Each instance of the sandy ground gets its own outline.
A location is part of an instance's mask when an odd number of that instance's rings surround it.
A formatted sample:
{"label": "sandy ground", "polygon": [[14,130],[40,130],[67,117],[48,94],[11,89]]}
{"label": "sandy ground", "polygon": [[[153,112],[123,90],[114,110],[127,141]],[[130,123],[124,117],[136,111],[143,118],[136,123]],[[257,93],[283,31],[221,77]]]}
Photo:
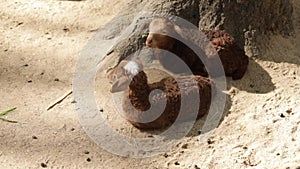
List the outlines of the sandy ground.
{"label": "sandy ground", "polygon": [[[38,0],[16,1],[2,0],[0,14],[1,23],[0,30],[0,82],[1,86],[0,109],[5,110],[17,106],[17,111],[11,114],[7,118],[25,122],[25,124],[13,124],[0,122],[0,168],[125,168],[237,168],[286,168],[295,169],[300,166],[300,53],[297,47],[299,46],[300,10],[300,2],[295,2],[295,18],[296,36],[285,38],[277,36],[271,37],[269,42],[265,44],[268,50],[260,57],[251,59],[248,71],[243,79],[238,81],[232,81],[228,78],[229,107],[226,111],[226,116],[207,141],[203,142],[198,141],[198,136],[187,136],[176,146],[165,154],[143,159],[134,159],[121,157],[108,153],[96,145],[85,133],[79,124],[74,106],[74,97],[69,97],[50,111],[45,111],[48,106],[67,91],[72,89],[72,81],[77,57],[80,51],[90,38],[95,34],[94,30],[104,25],[117,14],[123,2],[118,0],[80,1],[54,1]],[[107,100],[103,104],[111,102]]]}

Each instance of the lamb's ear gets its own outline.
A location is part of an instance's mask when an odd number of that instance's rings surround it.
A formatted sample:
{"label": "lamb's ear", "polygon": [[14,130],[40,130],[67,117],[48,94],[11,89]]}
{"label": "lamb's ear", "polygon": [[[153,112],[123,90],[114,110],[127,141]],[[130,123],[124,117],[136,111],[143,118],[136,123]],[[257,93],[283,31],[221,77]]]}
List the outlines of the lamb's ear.
{"label": "lamb's ear", "polygon": [[123,76],[121,77],[117,80],[113,82],[112,86],[110,91],[112,92],[110,93],[114,93],[123,91],[127,89],[129,85],[131,80],[127,76]]}
{"label": "lamb's ear", "polygon": [[120,75],[124,74],[123,71],[124,73],[123,67],[129,62],[126,60],[122,60],[119,64],[107,71],[107,75],[106,76],[110,82],[111,83],[113,83]]}

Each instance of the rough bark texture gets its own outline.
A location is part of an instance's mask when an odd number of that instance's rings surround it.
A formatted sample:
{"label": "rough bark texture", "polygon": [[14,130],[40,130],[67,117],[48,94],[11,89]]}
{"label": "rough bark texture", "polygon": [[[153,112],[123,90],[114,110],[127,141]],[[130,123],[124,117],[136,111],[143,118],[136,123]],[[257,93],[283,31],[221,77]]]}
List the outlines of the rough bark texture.
{"label": "rough bark texture", "polygon": [[199,0],[171,0],[173,1],[167,0],[155,0],[157,1],[149,0],[143,0],[139,1],[135,0],[132,0],[125,9],[121,14],[121,15],[125,15],[132,14],[133,12],[137,13],[143,11],[149,12],[155,14],[159,14],[164,13],[173,15],[178,16],[189,21],[195,25],[198,25],[199,21]]}
{"label": "rough bark texture", "polygon": [[[233,0],[171,0],[155,0],[157,1],[149,0],[131,0],[127,5],[120,13],[119,17],[109,23],[107,31],[102,32],[103,38],[113,39],[117,36],[119,36],[126,27],[131,26],[130,33],[128,37],[114,45],[110,52],[108,52],[107,56],[112,56],[108,53],[115,53],[114,57],[109,59],[117,60],[115,65],[126,57],[145,46],[148,25],[150,21],[149,13],[152,14],[161,14],[161,13],[174,15],[183,18],[192,23],[199,26],[202,29],[223,29],[230,33],[236,40],[241,48],[246,47],[247,53],[251,56],[257,56],[263,49],[263,45],[259,45],[259,42],[265,42],[268,35],[273,34],[289,35],[293,34],[292,18],[293,8],[291,0]],[[143,11],[150,12],[146,14],[140,13]],[[103,59],[107,58],[105,55]],[[147,53],[143,55],[148,55]]]}
{"label": "rough bark texture", "polygon": [[[134,0],[129,2],[127,7],[123,11],[120,15],[125,15],[132,14],[132,11],[135,11],[137,14],[142,11],[149,12],[149,14],[168,14],[180,17],[187,20],[197,26],[199,22],[199,0],[175,0],[171,1],[167,0],[163,0],[155,1],[151,0],[139,1]],[[132,15],[132,19],[136,18],[143,19],[139,26],[135,31],[131,37],[121,43],[117,45],[116,50],[124,56],[120,57],[123,58],[127,56],[133,52],[145,46],[146,36],[145,36],[147,29],[148,25],[150,21],[143,18],[147,17],[149,16],[140,16],[140,17]],[[131,44],[130,50],[126,44]]]}
{"label": "rough bark texture", "polygon": [[258,38],[262,35],[268,35],[271,33],[284,35],[284,36],[293,34],[292,18],[293,8],[291,0],[233,0],[200,0],[200,20],[199,27],[207,29],[224,29],[232,35],[237,40],[238,44],[242,47],[245,45],[252,47],[252,54],[256,55],[259,51],[257,42],[262,39]]}

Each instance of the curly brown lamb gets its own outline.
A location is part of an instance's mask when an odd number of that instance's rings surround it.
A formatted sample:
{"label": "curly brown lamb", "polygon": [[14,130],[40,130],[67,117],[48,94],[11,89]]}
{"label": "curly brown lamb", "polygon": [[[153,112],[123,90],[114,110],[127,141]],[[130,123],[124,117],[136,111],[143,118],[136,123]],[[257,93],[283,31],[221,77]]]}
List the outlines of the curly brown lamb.
{"label": "curly brown lamb", "polygon": [[[191,47],[192,43],[183,43],[187,42],[182,35],[182,29],[178,26],[174,24],[167,19],[163,18],[157,18],[152,20],[149,26],[149,30],[150,32],[147,38],[146,42],[146,46],[150,47],[155,49],[155,57],[157,58],[164,68],[176,74],[183,73],[187,73],[185,69],[180,69],[182,68],[180,58],[191,70],[193,74],[207,77],[208,74],[203,63],[201,59],[206,59],[205,52],[199,47],[193,44],[194,51]],[[190,31],[185,33],[190,33],[194,36],[193,32]],[[156,50],[158,49],[164,49],[162,50]],[[179,57],[180,59],[176,59]]]}
{"label": "curly brown lamb", "polygon": [[[172,77],[167,77],[158,82],[148,84],[147,77],[144,71],[142,71],[143,65],[136,61],[123,61],[110,73],[110,77],[112,84],[111,92],[113,93],[117,92],[124,91],[123,101],[122,106],[125,118],[134,126],[140,129],[162,129],[174,123],[179,113],[180,109],[184,110],[183,115],[184,118],[179,122],[193,120],[192,117],[199,118],[208,113],[210,107],[212,96],[212,88],[215,88],[215,84],[208,78],[193,75],[189,76],[181,76],[175,79]],[[193,101],[201,99],[200,103],[198,102],[199,107],[191,105]],[[194,116],[191,114],[195,112]]]}
{"label": "curly brown lamb", "polygon": [[[211,55],[208,47],[205,38],[201,37],[200,31],[195,29],[182,28],[165,18],[154,18],[149,25],[149,34],[146,41],[146,46],[153,48],[166,50],[174,54],[184,61],[189,67],[193,73],[207,77],[208,76],[207,69],[211,76],[216,77],[222,75],[216,66],[217,55]],[[233,37],[226,32],[221,30],[202,30],[201,32],[205,34],[210,42],[209,42],[216,50],[222,63],[226,77],[231,75],[233,80],[241,79],[246,72],[249,60],[248,56],[246,56],[244,51],[237,44]],[[161,50],[156,50],[155,55],[163,66],[168,70],[174,73],[182,73],[176,64],[177,63],[172,63],[173,58],[170,58],[171,54],[167,55]],[[197,54],[191,49],[192,48],[197,50]],[[194,42],[201,45],[196,47]],[[184,42],[189,42],[187,47]],[[203,58],[201,62],[198,56]],[[207,67],[204,66],[203,62],[204,62]],[[190,47],[192,43],[194,46]],[[171,37],[173,37],[179,38],[177,39]]]}

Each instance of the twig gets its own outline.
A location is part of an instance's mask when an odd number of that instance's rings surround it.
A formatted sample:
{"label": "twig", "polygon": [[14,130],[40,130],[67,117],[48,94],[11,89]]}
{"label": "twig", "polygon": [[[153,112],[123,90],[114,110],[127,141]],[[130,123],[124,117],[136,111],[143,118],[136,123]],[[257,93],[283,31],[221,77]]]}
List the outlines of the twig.
{"label": "twig", "polygon": [[63,101],[74,92],[71,90],[70,90],[68,91],[62,96],[53,103],[47,108],[47,112],[48,111],[52,109],[57,105],[61,103]]}

